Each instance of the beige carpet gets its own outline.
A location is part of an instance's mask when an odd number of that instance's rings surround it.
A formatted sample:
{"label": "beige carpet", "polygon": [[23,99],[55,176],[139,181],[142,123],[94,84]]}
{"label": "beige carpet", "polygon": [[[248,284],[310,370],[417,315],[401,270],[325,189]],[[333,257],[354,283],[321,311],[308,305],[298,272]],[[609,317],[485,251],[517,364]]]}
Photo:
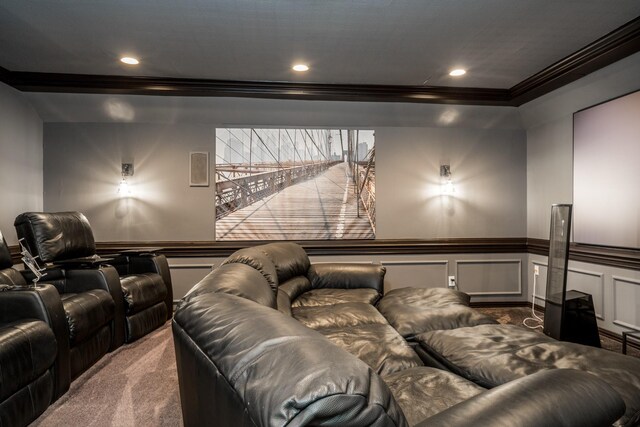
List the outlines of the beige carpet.
{"label": "beige carpet", "polygon": [[[164,426],[182,426],[175,357],[170,325],[168,321],[165,326],[130,345],[126,345],[102,358],[99,362],[72,383],[70,390],[32,424],[34,426],[77,426],[90,427],[113,426],[121,427]],[[500,323],[521,324],[523,318],[530,314],[530,308],[483,308],[479,310],[495,317]],[[603,347],[620,352],[620,344],[602,336]],[[630,349],[636,357],[640,354],[636,349]]]}
{"label": "beige carpet", "polygon": [[50,407],[31,426],[96,426],[182,426],[175,357],[170,321],[165,326],[129,345],[125,345],[104,357],[72,383],[70,390]]}

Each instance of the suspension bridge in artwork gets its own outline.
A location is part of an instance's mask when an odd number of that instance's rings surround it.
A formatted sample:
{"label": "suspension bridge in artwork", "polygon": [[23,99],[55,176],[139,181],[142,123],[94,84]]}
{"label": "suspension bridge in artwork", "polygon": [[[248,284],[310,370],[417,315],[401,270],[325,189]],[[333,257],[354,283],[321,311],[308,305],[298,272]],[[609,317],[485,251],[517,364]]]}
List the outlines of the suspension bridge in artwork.
{"label": "suspension bridge in artwork", "polygon": [[[287,240],[366,239],[375,237],[375,150],[373,144],[373,130],[364,135],[355,130],[296,129],[217,129],[216,134],[216,240]],[[366,135],[370,142],[361,141]]]}

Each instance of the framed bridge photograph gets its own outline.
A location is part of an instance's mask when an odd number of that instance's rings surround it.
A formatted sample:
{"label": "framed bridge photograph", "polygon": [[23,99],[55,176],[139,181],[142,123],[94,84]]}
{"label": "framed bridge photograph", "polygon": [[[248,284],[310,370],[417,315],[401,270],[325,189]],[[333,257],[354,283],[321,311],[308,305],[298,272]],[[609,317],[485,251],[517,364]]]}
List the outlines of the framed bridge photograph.
{"label": "framed bridge photograph", "polygon": [[250,240],[308,240],[375,239],[375,136],[373,130],[280,128],[276,129],[236,128],[217,128],[216,132],[215,193],[216,214],[215,223],[215,239],[219,241]]}

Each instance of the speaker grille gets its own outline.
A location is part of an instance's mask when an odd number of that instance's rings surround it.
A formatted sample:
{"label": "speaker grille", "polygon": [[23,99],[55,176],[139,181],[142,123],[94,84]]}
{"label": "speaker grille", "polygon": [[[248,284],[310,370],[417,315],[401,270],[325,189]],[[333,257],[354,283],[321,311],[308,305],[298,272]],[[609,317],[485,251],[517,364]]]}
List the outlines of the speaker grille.
{"label": "speaker grille", "polygon": [[190,152],[190,186],[209,186],[209,152]]}

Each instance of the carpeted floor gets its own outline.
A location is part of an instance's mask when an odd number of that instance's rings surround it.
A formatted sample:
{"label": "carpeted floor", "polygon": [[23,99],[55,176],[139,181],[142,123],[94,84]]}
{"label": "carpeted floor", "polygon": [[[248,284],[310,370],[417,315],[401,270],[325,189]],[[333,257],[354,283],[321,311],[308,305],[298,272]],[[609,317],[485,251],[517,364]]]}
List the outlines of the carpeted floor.
{"label": "carpeted floor", "polygon": [[[100,427],[104,426],[131,427],[182,426],[174,348],[170,325],[168,322],[165,326],[130,345],[126,345],[102,358],[99,362],[73,382],[69,391],[49,408],[31,426],[73,426]],[[530,316],[530,308],[480,308],[479,310],[495,317],[500,323],[521,325],[524,318]],[[621,353],[621,344],[606,337],[601,337],[603,347]],[[630,354],[640,358],[640,351],[630,347]]]}
{"label": "carpeted floor", "polygon": [[45,411],[31,426],[76,426],[91,427],[114,426],[122,427],[129,426],[143,427],[150,426],[182,426],[182,420],[179,398],[175,356],[170,324],[168,321],[165,326],[129,345],[125,345],[104,357],[72,383],[69,391]]}

